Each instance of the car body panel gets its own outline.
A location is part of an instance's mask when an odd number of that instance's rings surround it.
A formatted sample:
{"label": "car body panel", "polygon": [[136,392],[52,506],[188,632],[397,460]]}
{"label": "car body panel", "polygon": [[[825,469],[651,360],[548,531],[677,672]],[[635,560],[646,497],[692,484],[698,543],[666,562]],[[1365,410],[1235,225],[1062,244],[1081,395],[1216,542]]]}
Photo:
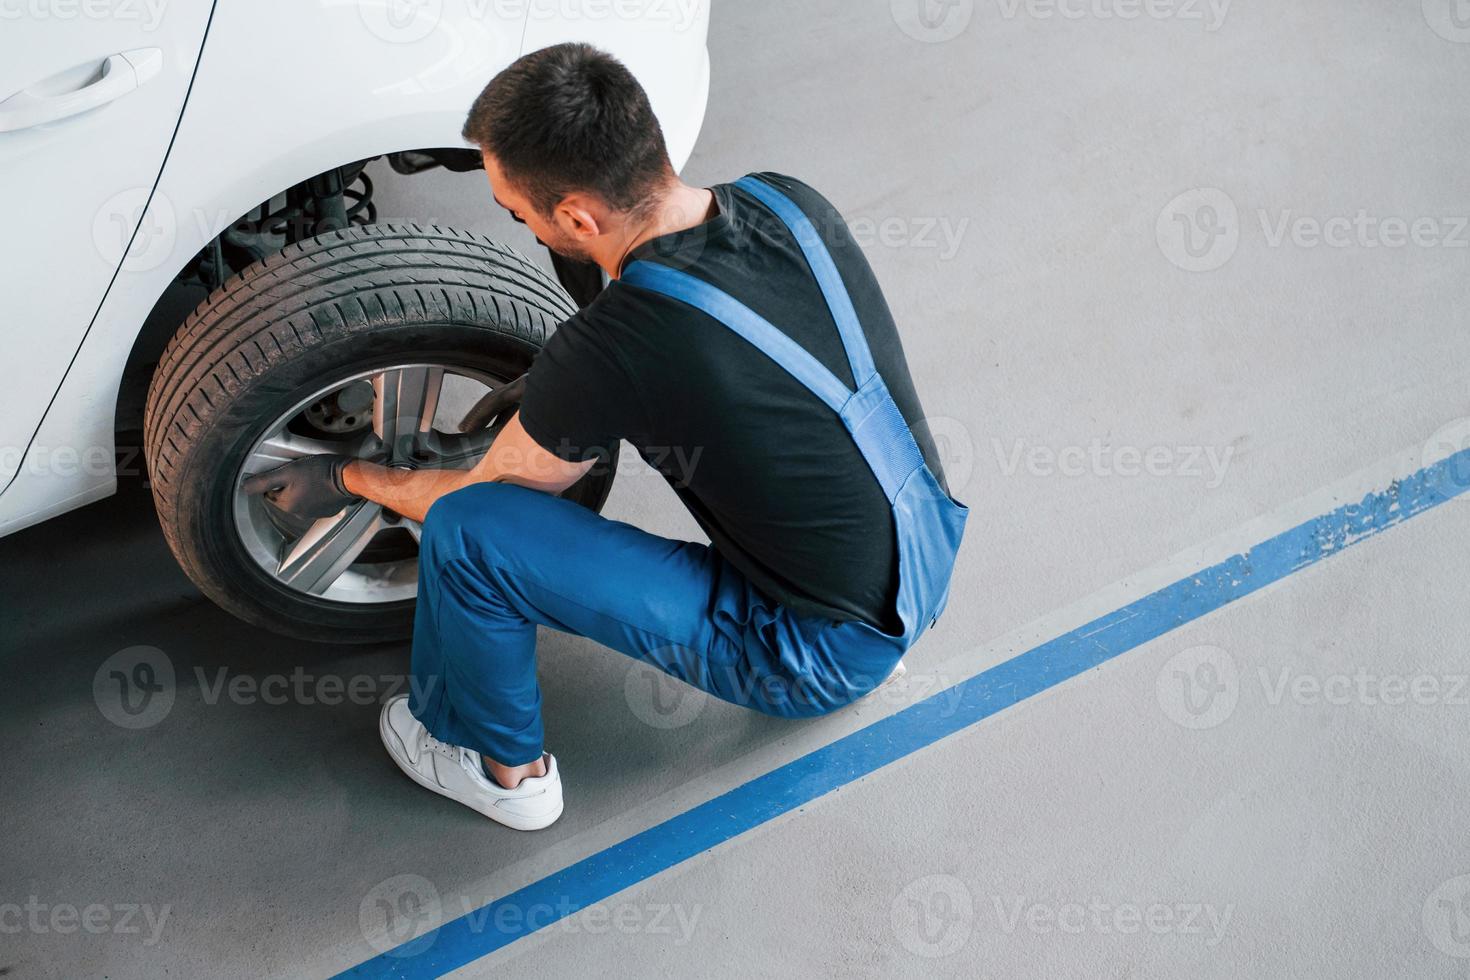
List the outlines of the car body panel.
{"label": "car body panel", "polygon": [[[165,159],[198,60],[212,0],[183,0],[166,4],[108,8],[31,5],[0,12],[0,129],[0,209],[6,233],[0,239],[0,267],[10,271],[0,325],[9,371],[0,426],[0,488],[8,484],[20,468],[22,456],[98,309],[136,231]],[[63,111],[62,99],[82,105],[88,93],[103,101],[88,110],[36,122]],[[66,464],[67,452],[45,454],[38,465]],[[68,439],[67,448],[78,455],[82,447]]]}
{"label": "car body panel", "polygon": [[[114,414],[120,380],[137,332],[164,289],[190,258],[223,228],[273,194],[322,171],[363,158],[399,150],[465,145],[459,135],[468,106],[490,78],[523,51],[568,39],[584,40],[609,50],[630,66],[648,91],[677,168],[688,158],[702,123],[708,89],[707,0],[643,0],[648,17],[640,20],[637,4],[612,5],[620,16],[573,16],[582,6],[483,0],[425,0],[404,10],[400,0],[253,0],[221,3],[214,15],[197,76],[164,169],[133,245],[39,427],[14,481],[0,497],[0,535],[113,493]],[[59,446],[87,447],[94,465],[27,465]]]}

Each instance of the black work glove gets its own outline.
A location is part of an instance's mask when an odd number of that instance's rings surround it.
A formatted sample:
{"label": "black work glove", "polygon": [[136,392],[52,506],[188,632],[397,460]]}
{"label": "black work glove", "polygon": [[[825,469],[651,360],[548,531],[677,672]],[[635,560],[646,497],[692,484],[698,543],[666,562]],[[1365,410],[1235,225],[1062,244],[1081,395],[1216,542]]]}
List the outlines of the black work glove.
{"label": "black work glove", "polygon": [[524,374],[513,381],[491,390],[471,407],[459,425],[461,433],[467,433],[480,429],[503,425],[518,408],[523,399],[528,375]]}
{"label": "black work glove", "polygon": [[244,492],[251,495],[263,494],[266,500],[283,511],[296,517],[314,520],[332,516],[362,498],[347,491],[342,478],[342,470],[353,457],[331,454],[320,454],[300,458],[283,465],[247,478],[242,485]]}

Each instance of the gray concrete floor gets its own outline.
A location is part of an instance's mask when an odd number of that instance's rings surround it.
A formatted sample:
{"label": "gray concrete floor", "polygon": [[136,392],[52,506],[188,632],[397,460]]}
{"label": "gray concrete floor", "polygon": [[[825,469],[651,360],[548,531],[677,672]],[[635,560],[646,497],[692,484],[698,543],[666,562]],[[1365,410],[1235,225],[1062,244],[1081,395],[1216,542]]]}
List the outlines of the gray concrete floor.
{"label": "gray concrete floor", "polygon": [[[1469,135],[1463,98],[1470,56],[1436,3],[1235,2],[1216,15],[1101,18],[1126,4],[1067,5],[1077,19],[1024,0],[950,6],[955,38],[926,43],[900,29],[887,2],[726,3],[714,8],[710,115],[685,177],[704,184],[767,168],[800,175],[824,191],[860,229],[900,324],[926,409],[945,422],[952,483],[974,511],[949,614],[909,662],[952,681],[998,658],[997,637],[1056,626],[1055,611],[1127,588],[1115,583],[1424,440],[1470,411],[1470,249],[1456,220],[1470,213]],[[1435,919],[1470,866],[1461,825],[1470,791],[1452,768],[1470,746],[1465,708],[1446,689],[1464,672],[1463,544],[1470,543],[1470,505],[1449,504],[610,899],[625,928],[584,913],[465,969],[465,975],[970,976],[1463,976],[1466,949]],[[374,703],[406,670],[406,648],[327,650],[251,630],[204,602],[171,561],[135,480],[114,499],[0,541],[3,845],[0,905],[107,909],[97,932],[46,927],[0,935],[0,966],[19,976],[316,976],[372,955],[360,915],[401,874],[430,882],[447,910],[489,900],[897,707],[871,704],[815,723],[780,722],[711,702],[678,728],[656,728],[628,662],[579,639],[547,634],[540,653],[551,741],[567,779],[568,813],[545,833],[515,836],[408,783],[376,743]],[[146,730],[124,730],[99,714],[92,680],[109,655],[140,644],[165,652],[179,680],[169,716]],[[1229,651],[1242,675],[1231,717],[1204,731],[1179,726],[1160,705],[1155,685],[1173,655],[1203,643]],[[476,175],[429,174],[382,190],[384,218],[438,219],[531,244],[497,216]],[[1446,684],[1434,704],[1333,704],[1275,694],[1281,673],[1323,680],[1362,669]],[[654,477],[626,469],[607,512],[665,534],[695,531]],[[1120,476],[1114,455],[1067,476],[1031,453],[1094,445],[1169,450],[1161,475]],[[309,693],[276,705],[213,693],[219,679],[291,677],[300,668]],[[1196,260],[1172,237],[1203,200],[1233,233]],[[1291,238],[1290,222],[1362,213],[1344,248]],[[1440,245],[1379,246],[1387,219],[1427,220]],[[315,694],[324,678],[359,679],[369,697],[331,705]]]}

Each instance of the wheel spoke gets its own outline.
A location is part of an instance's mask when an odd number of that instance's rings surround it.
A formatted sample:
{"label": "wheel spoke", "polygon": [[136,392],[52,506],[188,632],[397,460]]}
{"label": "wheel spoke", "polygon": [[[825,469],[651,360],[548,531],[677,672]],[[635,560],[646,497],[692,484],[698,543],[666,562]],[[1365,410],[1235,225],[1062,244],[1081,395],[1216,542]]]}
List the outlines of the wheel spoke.
{"label": "wheel spoke", "polygon": [[394,463],[411,459],[416,439],[429,431],[438,405],[444,374],[442,367],[416,366],[385,370],[371,379],[375,393],[373,428]]}
{"label": "wheel spoke", "polygon": [[[243,463],[242,478],[316,454],[343,454],[390,465],[463,470],[473,467],[492,445],[497,431],[446,432],[434,427],[439,408],[454,409],[459,401],[502,382],[487,375],[429,364],[399,364],[333,381],[323,380],[321,388],[278,418]],[[413,556],[423,530],[421,523],[405,519],[371,503],[360,503],[320,521],[284,520],[259,499],[237,490],[233,504],[235,524],[252,559],[290,591],[348,603],[395,601],[414,595]],[[363,417],[368,410],[367,387],[371,386],[371,418]]]}
{"label": "wheel spoke", "polygon": [[277,576],[284,583],[314,595],[323,594],[357,558],[376,534],[387,526],[380,505],[365,501],[354,505],[331,517],[318,520],[288,549],[277,570]]}
{"label": "wheel spoke", "polygon": [[266,439],[259,446],[245,461],[242,472],[245,476],[271,469],[301,457],[325,453],[341,452],[341,445],[300,435],[284,430]]}

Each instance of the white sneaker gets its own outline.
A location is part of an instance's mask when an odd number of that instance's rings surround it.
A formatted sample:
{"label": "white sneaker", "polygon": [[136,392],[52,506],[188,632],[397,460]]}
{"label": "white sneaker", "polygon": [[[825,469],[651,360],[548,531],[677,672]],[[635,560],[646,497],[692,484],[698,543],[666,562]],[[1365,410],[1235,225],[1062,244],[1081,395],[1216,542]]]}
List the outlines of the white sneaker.
{"label": "white sneaker", "polygon": [[878,692],[892,685],[901,679],[906,673],[906,667],[901,658],[894,666],[889,675],[864,696],[863,694],[863,699],[872,698],[876,696]]}
{"label": "white sneaker", "polygon": [[421,786],[461,803],[489,818],[517,830],[535,830],[545,828],[556,821],[563,811],[562,787],[555,759],[548,752],[544,756],[547,767],[546,776],[526,778],[514,789],[504,789],[486,774],[478,752],[443,742],[433,737],[409,710],[407,696],[399,696],[385,703],[380,716],[380,735],[389,754],[402,771]]}

